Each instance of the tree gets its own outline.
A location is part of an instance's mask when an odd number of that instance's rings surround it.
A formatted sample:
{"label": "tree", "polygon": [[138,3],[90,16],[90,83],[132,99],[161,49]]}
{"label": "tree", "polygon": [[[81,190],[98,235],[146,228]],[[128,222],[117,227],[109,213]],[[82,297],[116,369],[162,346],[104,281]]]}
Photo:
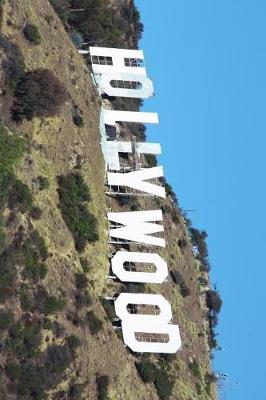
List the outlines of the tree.
{"label": "tree", "polygon": [[35,45],[39,45],[41,42],[41,37],[37,27],[36,26],[31,24],[28,24],[24,27],[23,32],[27,40],[31,43]]}
{"label": "tree", "polygon": [[207,300],[209,308],[213,310],[214,312],[218,314],[220,312],[222,305],[222,300],[218,291],[210,290],[208,293]]}

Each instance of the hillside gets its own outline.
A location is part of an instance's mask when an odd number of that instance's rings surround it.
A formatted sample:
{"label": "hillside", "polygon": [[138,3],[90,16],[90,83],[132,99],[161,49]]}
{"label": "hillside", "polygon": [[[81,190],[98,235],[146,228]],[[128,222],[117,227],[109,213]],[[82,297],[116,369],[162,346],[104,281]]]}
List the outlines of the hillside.
{"label": "hillside", "polygon": [[[208,274],[202,269],[202,261],[193,254],[188,222],[180,209],[169,185],[167,199],[162,201],[150,198],[134,199],[130,204],[124,200],[106,196],[104,162],[100,146],[99,115],[102,102],[91,79],[90,67],[78,53],[67,32],[74,18],[63,25],[48,0],[6,0],[1,6],[1,36],[0,41],[1,81],[0,113],[1,117],[0,180],[1,229],[0,240],[0,339],[1,343],[0,364],[0,399],[7,399],[157,399],[200,400],[216,398],[215,379],[211,372],[210,349],[209,310],[206,303],[206,293],[210,288]],[[103,299],[123,290],[123,285],[108,280],[109,256],[112,252],[108,236],[107,210],[152,209],[160,206],[163,210],[167,248],[161,251],[171,271],[168,281],[161,286],[160,291],[172,304],[175,322],[179,324],[183,343],[182,350],[172,357],[134,354],[124,347],[120,330],[115,330],[111,323],[114,313],[112,306]],[[14,120],[14,96],[18,82],[35,69],[50,70],[65,90],[65,102],[56,115]],[[69,203],[81,201],[73,206],[73,212],[82,212],[82,216],[96,226],[84,243],[79,224],[70,223]],[[135,7],[133,2],[112,1],[109,5],[114,15],[124,16],[125,9]],[[139,32],[134,39],[134,23],[120,39],[128,48],[135,45]],[[33,24],[38,30],[40,38],[34,45],[25,35],[26,24]],[[139,135],[142,128],[123,125],[120,136],[131,138],[134,132]],[[137,288],[133,286],[129,289],[154,293],[159,289],[154,285]],[[107,106],[119,108],[119,99],[104,99]],[[127,107],[127,102],[120,102],[121,107]],[[77,114],[83,123],[77,123]],[[156,365],[157,377],[153,369]],[[145,162],[155,163],[153,159]]]}

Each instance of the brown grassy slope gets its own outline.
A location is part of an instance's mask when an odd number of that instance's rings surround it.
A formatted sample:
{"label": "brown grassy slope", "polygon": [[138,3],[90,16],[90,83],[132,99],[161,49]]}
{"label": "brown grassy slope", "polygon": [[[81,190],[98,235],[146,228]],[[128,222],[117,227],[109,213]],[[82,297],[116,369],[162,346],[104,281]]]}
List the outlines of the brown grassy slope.
{"label": "brown grassy slope", "polygon": [[[37,119],[32,122],[25,122],[18,127],[11,122],[8,113],[8,95],[2,105],[4,121],[15,131],[21,132],[28,137],[31,145],[29,154],[25,157],[17,172],[19,177],[32,188],[35,202],[43,209],[42,220],[32,222],[38,231],[46,238],[51,255],[48,260],[49,272],[45,283],[52,293],[63,289],[68,299],[67,309],[59,315],[59,319],[69,333],[74,333],[82,338],[83,344],[76,361],[68,376],[78,375],[77,382],[87,382],[86,399],[95,399],[95,372],[111,376],[111,399],[157,399],[153,385],[144,385],[138,377],[133,363],[134,357],[125,349],[108,322],[104,323],[104,329],[95,339],[86,328],[76,328],[66,317],[67,312],[73,311],[73,303],[74,273],[81,270],[78,255],[74,247],[72,237],[65,225],[57,207],[56,176],[71,171],[75,165],[78,153],[84,162],[81,171],[91,190],[92,196],[91,209],[98,219],[100,230],[100,240],[94,245],[88,245],[84,252],[92,268],[88,275],[93,286],[89,290],[95,294],[93,307],[95,314],[103,320],[105,315],[96,295],[113,293],[115,285],[108,283],[105,277],[108,265],[107,230],[104,190],[104,175],[103,162],[99,142],[98,124],[99,118],[99,101],[89,75],[89,71],[69,40],[60,22],[47,2],[42,0],[14,2],[10,0],[5,7],[4,22],[4,34],[9,40],[18,45],[24,55],[27,69],[43,67],[51,69],[65,85],[71,98],[82,110],[85,127],[81,129],[75,127],[72,121],[70,100],[58,118],[41,120]],[[204,379],[206,373],[210,371],[209,356],[206,344],[206,331],[200,305],[199,288],[197,284],[197,268],[189,245],[182,253],[177,240],[184,238],[188,241],[186,229],[182,218],[179,223],[173,221],[172,214],[173,208],[171,200],[167,199],[160,204],[164,206],[164,223],[167,248],[160,253],[168,260],[169,269],[177,269],[181,272],[191,291],[191,295],[183,300],[178,288],[171,279],[163,285],[150,287],[151,291],[163,293],[172,304],[175,320],[180,326],[183,343],[183,347],[169,367],[175,379],[173,399],[183,400],[216,398],[213,389],[210,397],[205,391]],[[31,47],[22,34],[23,25],[29,21],[37,25],[42,35],[42,45]],[[50,183],[49,191],[40,192],[34,188],[34,178],[39,175],[48,176]],[[188,367],[190,357],[197,359],[201,366],[201,379],[193,377]],[[150,200],[142,200],[140,207],[144,209],[157,208],[159,205]],[[122,210],[113,199],[110,204],[113,210]],[[53,15],[53,20],[49,25],[45,19],[47,15]],[[197,382],[201,388],[201,394],[196,389]],[[9,18],[12,22],[12,26],[6,26]],[[159,359],[154,355],[152,358],[156,363]],[[51,391],[50,398],[55,398]],[[61,387],[67,387],[64,382]]]}
{"label": "brown grassy slope", "polygon": [[[95,374],[109,375],[110,379],[110,393],[115,392],[114,399],[132,399],[131,392],[135,399],[157,399],[154,388],[143,384],[136,372],[131,355],[127,352],[108,321],[96,295],[105,284],[105,276],[108,266],[107,229],[105,211],[105,202],[103,182],[104,177],[103,160],[100,147],[98,127],[99,119],[99,102],[92,84],[88,70],[70,41],[61,24],[46,0],[16,2],[7,0],[4,10],[3,36],[18,46],[24,55],[27,70],[38,68],[49,68],[64,84],[70,97],[82,110],[85,124],[84,128],[76,128],[72,121],[70,100],[58,118],[40,120],[36,119],[31,122],[24,122],[17,127],[11,120],[8,111],[10,100],[9,94],[1,98],[1,108],[2,118],[12,131],[21,133],[29,139],[30,149],[17,169],[17,176],[32,189],[35,204],[40,206],[43,212],[41,220],[31,222],[45,239],[48,245],[50,256],[48,260],[48,274],[45,281],[46,286],[51,294],[63,291],[67,298],[66,310],[59,314],[58,320],[69,334],[74,333],[82,339],[82,346],[78,351],[78,357],[68,373],[68,379],[50,392],[49,399],[55,398],[56,391],[67,386],[67,382],[72,377],[78,382],[87,384],[85,399],[96,399]],[[75,249],[72,237],[64,222],[58,209],[58,198],[56,188],[56,176],[72,171],[78,153],[84,162],[81,172],[90,188],[92,196],[91,209],[99,221],[100,239],[96,244],[87,246],[86,255],[94,273],[94,288],[88,287],[94,298],[93,309],[96,315],[104,321],[104,328],[97,337],[91,335],[87,327],[76,327],[66,318],[74,309],[74,273],[81,270],[78,254]],[[42,39],[41,46],[30,46],[22,34],[23,25],[29,21],[38,26]],[[50,183],[49,189],[41,192],[35,189],[34,180],[39,175],[46,176]],[[50,14],[54,19],[49,25],[44,17]],[[15,226],[6,229],[8,234]],[[23,224],[22,215],[19,222]],[[12,25],[6,22],[12,20]]]}

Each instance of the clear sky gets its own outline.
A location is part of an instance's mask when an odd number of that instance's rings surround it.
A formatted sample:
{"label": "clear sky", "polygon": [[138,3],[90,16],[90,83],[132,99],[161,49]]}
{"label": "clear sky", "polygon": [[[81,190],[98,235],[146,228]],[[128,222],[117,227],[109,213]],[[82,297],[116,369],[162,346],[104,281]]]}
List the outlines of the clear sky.
{"label": "clear sky", "polygon": [[189,215],[195,227],[207,230],[210,259],[212,266],[212,281],[217,283],[224,302],[220,317],[218,342],[227,351],[215,353],[215,369],[230,374],[230,383],[240,381],[240,385],[227,390],[226,400],[266,400],[266,354],[264,341],[266,336],[265,243],[266,234],[265,213],[266,197],[265,180],[266,164],[265,160],[266,144],[266,4],[265,0],[170,0],[166,1],[152,0],[135,0],[141,12],[145,30],[141,46],[144,51],[148,74],[154,82],[156,97],[145,101],[144,111],[157,111],[160,116],[160,127],[147,128],[150,141],[159,141],[163,147],[162,162],[165,168],[167,178],[174,188],[181,205],[184,209],[196,209],[195,213]]}

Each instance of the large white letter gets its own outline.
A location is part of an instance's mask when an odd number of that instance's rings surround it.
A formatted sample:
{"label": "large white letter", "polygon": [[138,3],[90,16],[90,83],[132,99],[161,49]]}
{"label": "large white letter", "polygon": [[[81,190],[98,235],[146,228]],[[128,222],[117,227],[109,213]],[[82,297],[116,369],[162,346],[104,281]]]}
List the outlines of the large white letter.
{"label": "large white letter", "polygon": [[124,225],[124,227],[119,227],[109,230],[110,237],[142,243],[147,244],[163,247],[165,247],[165,239],[150,235],[152,234],[165,231],[164,230],[163,226],[155,223],[150,223],[150,221],[162,221],[162,210],[149,210],[147,211],[119,212],[114,212],[108,213],[108,220],[114,222],[118,224]]}
{"label": "large white letter", "polygon": [[[181,339],[178,325],[169,324],[169,322],[172,318],[172,313],[170,305],[162,295],[125,293],[121,293],[115,302],[115,310],[117,315],[122,321],[122,328],[124,341],[126,345],[136,352],[170,353],[176,353],[181,346]],[[137,305],[153,305],[159,307],[160,311],[159,315],[140,314],[136,313],[132,314],[127,310],[128,304]],[[145,335],[149,334],[158,336],[151,341],[145,340],[139,340],[136,338],[136,334]],[[159,341],[159,335],[162,336],[162,335],[167,336],[167,340]]]}
{"label": "large white letter", "polygon": [[110,110],[103,109],[102,111],[103,113],[104,123],[108,125],[115,125],[117,121],[118,122],[128,122],[143,123],[147,123],[158,124],[159,122],[158,114],[156,113],[142,112],[124,111]]}
{"label": "large white letter", "polygon": [[[132,322],[130,323],[122,321],[122,326],[123,338],[124,342],[132,351],[137,352],[162,353],[176,353],[180,349],[181,345],[181,340],[180,333],[178,325],[163,323],[155,324],[151,322],[146,323],[140,322]],[[153,341],[141,341],[136,339],[136,333],[166,335],[168,336],[168,342]]]}
{"label": "large white letter", "polygon": [[[168,269],[167,264],[158,254],[150,253],[136,252],[118,251],[112,259],[111,264],[113,273],[123,282],[163,283],[168,275]],[[139,263],[148,264],[153,264],[156,268],[155,272],[151,272],[143,271],[145,272],[135,271],[126,271],[123,264],[127,262]]]}
{"label": "large white letter", "polygon": [[112,173],[108,172],[107,177],[109,186],[124,186],[138,190],[146,193],[164,198],[166,197],[164,187],[148,182],[144,181],[150,179],[158,178],[163,176],[163,166],[158,166],[160,167],[147,168],[127,173]]}

